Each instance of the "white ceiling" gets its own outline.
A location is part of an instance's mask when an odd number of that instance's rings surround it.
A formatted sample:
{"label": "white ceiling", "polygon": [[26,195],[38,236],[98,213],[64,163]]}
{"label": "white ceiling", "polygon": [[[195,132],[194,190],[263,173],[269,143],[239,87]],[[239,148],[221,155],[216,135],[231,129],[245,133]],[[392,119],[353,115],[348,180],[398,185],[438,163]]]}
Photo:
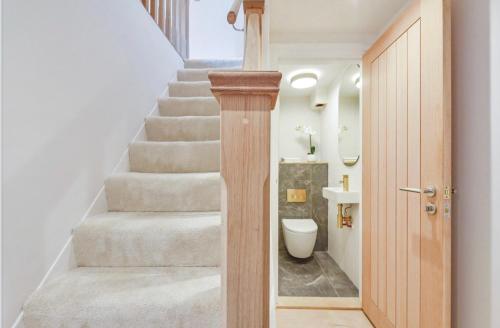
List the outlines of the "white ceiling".
{"label": "white ceiling", "polygon": [[[342,78],[350,79],[345,71],[360,61],[352,59],[359,59],[369,46],[406,6],[412,0],[268,0],[269,4],[271,48],[270,54],[273,69],[277,69],[283,73],[280,95],[285,96],[311,96],[316,89],[328,87],[336,80]],[[291,76],[300,72],[315,72],[319,77],[318,85],[312,88],[299,90],[291,87],[289,83]]]}
{"label": "white ceiling", "polygon": [[[351,66],[358,62],[357,61],[347,60],[320,60],[322,61],[308,59],[304,59],[302,62],[297,60],[280,62],[277,68],[283,75],[280,92],[280,96],[295,96],[310,96],[316,88],[329,88],[332,82],[342,77],[350,65]],[[306,89],[295,89],[291,87],[289,82],[291,77],[302,72],[314,72],[318,77],[318,84],[314,87]]]}
{"label": "white ceiling", "polygon": [[271,43],[306,43],[310,42],[321,43],[344,42],[358,42],[365,43],[373,41],[374,39],[411,0],[268,0],[270,4],[270,18],[271,28],[270,33]]}

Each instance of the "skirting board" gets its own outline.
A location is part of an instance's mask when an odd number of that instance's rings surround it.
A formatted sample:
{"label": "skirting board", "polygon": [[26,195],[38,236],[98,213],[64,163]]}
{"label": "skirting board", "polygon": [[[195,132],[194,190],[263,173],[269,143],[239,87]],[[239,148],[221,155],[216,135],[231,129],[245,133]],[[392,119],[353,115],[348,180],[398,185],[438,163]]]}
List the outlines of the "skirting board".
{"label": "skirting board", "polygon": [[[72,240],[73,236],[71,235],[67,241],[35,291],[39,289],[47,283],[51,281],[56,277],[76,267],[76,263],[74,256]],[[107,211],[107,204],[104,185],[103,185],[78,224],[79,226],[89,217]],[[110,175],[117,173],[129,171],[129,159],[128,146],[121,156],[117,164],[113,169]],[[143,122],[138,131],[132,139],[131,142],[142,141],[146,141],[145,124]],[[23,312],[21,312],[12,326],[12,328],[24,328],[22,320],[23,316]],[[159,114],[158,100],[155,104],[146,117],[148,117]],[[168,94],[168,84],[162,93],[161,96]],[[168,81],[175,80],[173,78]]]}
{"label": "skirting board", "polygon": [[356,297],[278,297],[277,309],[310,309],[333,310],[360,310],[362,307],[360,298]]}

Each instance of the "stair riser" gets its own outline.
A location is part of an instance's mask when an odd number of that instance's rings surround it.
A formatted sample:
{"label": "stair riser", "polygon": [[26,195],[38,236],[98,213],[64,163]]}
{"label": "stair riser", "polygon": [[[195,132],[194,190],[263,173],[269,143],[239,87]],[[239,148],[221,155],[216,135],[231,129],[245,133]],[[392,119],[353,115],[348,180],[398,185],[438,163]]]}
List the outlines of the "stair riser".
{"label": "stair riser", "polygon": [[182,218],[172,221],[172,219],[158,217],[153,219],[139,218],[134,222],[117,219],[96,218],[99,222],[84,224],[76,229],[73,240],[76,261],[78,266],[91,267],[143,267],[154,266],[158,267],[169,266],[220,266],[220,217],[214,216],[208,216],[197,219]]}
{"label": "stair riser", "polygon": [[23,328],[140,328],[220,328],[222,324],[220,277],[217,269],[211,268],[78,268],[46,284],[31,297],[24,306]]}
{"label": "stair riser", "polygon": [[179,70],[177,74],[177,81],[191,82],[204,81],[209,81],[208,76],[209,71],[236,71],[241,70],[241,68],[235,67],[228,67],[226,68],[219,68],[211,69],[207,68],[195,69],[187,69]]}
{"label": "stair riser", "polygon": [[218,172],[220,169],[220,144],[217,140],[213,142],[174,142],[170,143],[148,142],[134,143],[129,146],[130,168],[131,172],[162,173],[182,173],[205,172]]}
{"label": "stair riser", "polygon": [[182,117],[180,118],[147,118],[145,128],[148,141],[189,141],[220,140],[220,117]]}
{"label": "stair riser", "polygon": [[178,82],[169,84],[169,95],[172,97],[209,97],[213,96],[212,91],[211,93],[210,87],[211,87],[209,82]]}
{"label": "stair riser", "polygon": [[202,178],[193,177],[180,174],[179,176],[164,178],[158,175],[151,177],[125,177],[121,176],[108,178],[105,184],[108,207],[109,211],[154,212],[165,211],[169,212],[184,211],[220,211],[220,177],[217,175],[213,175]]}
{"label": "stair riser", "polygon": [[184,70],[179,70],[177,74],[177,80],[180,81],[192,82],[197,81],[209,81],[208,78],[208,74],[209,70],[207,69],[188,69]]}
{"label": "stair riser", "polygon": [[159,107],[160,115],[169,117],[192,116],[216,116],[220,114],[220,109],[219,105],[214,97],[194,98],[186,98],[182,97],[180,98],[167,98],[161,99],[159,103]]}
{"label": "stair riser", "polygon": [[242,60],[240,59],[213,60],[203,60],[191,59],[186,61],[184,67],[187,68],[227,68],[242,67]]}

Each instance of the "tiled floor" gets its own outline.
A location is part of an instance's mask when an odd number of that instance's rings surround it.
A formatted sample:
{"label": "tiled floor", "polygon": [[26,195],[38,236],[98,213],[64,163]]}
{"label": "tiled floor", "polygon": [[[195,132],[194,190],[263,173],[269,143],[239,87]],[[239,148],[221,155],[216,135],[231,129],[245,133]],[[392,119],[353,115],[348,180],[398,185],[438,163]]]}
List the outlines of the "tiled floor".
{"label": "tiled floor", "polygon": [[279,259],[279,296],[327,297],[358,297],[358,290],[345,273],[340,268],[336,262],[325,252],[315,252],[313,257],[305,260],[299,260],[290,256],[286,250],[280,250]]}
{"label": "tiled floor", "polygon": [[348,310],[300,310],[278,309],[277,312],[277,328],[303,328],[307,327],[322,328],[373,328],[373,327],[362,311]]}

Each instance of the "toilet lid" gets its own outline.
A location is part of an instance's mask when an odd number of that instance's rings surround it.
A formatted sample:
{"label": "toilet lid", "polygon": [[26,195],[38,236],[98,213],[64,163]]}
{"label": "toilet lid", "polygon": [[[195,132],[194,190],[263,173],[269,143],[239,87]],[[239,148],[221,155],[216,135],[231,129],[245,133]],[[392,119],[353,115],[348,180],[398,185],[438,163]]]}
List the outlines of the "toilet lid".
{"label": "toilet lid", "polygon": [[311,233],[316,232],[318,228],[316,223],[311,219],[283,219],[282,222],[284,227],[288,230],[292,232],[303,233]]}

